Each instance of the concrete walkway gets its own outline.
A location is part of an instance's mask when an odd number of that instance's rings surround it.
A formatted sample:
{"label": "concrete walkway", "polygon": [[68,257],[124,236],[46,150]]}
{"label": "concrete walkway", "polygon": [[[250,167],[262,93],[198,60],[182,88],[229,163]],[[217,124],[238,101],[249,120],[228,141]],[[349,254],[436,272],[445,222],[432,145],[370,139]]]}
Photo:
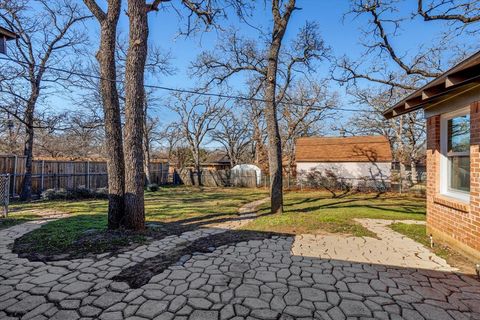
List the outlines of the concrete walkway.
{"label": "concrete walkway", "polygon": [[[132,289],[125,283],[111,281],[122,269],[159,254],[179,244],[227,230],[221,227],[200,229],[160,240],[115,257],[91,259],[81,259],[43,263],[21,259],[8,248],[16,238],[40,226],[38,222],[30,222],[0,231],[0,319],[217,319],[433,319],[480,319],[480,283],[472,278],[451,272],[410,268],[393,267],[388,264],[374,264],[353,262],[347,257],[341,259],[320,257],[296,253],[299,238],[276,236],[266,240],[241,242],[235,245],[219,247],[209,254],[195,254],[188,260],[170,267],[152,278],[149,283],[137,289]],[[385,231],[379,221],[368,221],[368,225]],[[244,224],[239,221],[236,227]]]}
{"label": "concrete walkway", "polygon": [[359,237],[335,235],[316,235],[308,234],[295,237],[295,239],[292,249],[292,254],[297,255],[327,259],[345,260],[355,262],[378,264],[411,268],[418,268],[452,272],[458,270],[448,265],[444,259],[437,256],[421,244],[403,235],[392,230],[389,225],[393,223],[400,222],[408,224],[424,224],[424,222],[411,220],[396,221],[392,220],[368,219],[354,219],[360,224],[377,235],[378,239],[367,237]]}

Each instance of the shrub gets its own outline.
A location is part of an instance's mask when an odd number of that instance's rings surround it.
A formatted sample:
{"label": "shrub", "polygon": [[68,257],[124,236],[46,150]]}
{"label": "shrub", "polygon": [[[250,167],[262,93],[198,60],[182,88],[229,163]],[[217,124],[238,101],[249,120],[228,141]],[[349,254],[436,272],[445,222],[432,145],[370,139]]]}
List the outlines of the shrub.
{"label": "shrub", "polygon": [[306,185],[311,188],[318,188],[326,190],[330,192],[334,198],[338,196],[337,193],[339,191],[343,194],[347,193],[352,189],[352,185],[343,178],[339,177],[331,170],[322,170],[312,169],[305,174],[304,173],[304,177]]}
{"label": "shrub", "polygon": [[108,188],[99,188],[93,191],[84,187],[80,187],[75,189],[66,189],[62,188],[58,189],[48,189],[42,192],[41,196],[43,200],[76,200],[97,198],[100,199],[104,199],[108,198]]}
{"label": "shrub", "polygon": [[79,187],[79,188],[71,190],[68,190],[68,196],[73,198],[76,199],[84,199],[91,198],[94,196],[92,191],[91,190],[84,187]]}
{"label": "shrub", "polygon": [[148,184],[147,187],[147,191],[151,192],[155,192],[159,190],[159,186],[156,184]]}
{"label": "shrub", "polygon": [[61,188],[62,189],[48,189],[43,192],[42,193],[41,195],[42,199],[47,200],[51,200],[66,199],[67,195],[67,191],[65,189]]}
{"label": "shrub", "polygon": [[97,188],[94,192],[94,194],[95,198],[102,199],[108,199],[109,194],[108,192],[108,188],[106,187],[102,188]]}

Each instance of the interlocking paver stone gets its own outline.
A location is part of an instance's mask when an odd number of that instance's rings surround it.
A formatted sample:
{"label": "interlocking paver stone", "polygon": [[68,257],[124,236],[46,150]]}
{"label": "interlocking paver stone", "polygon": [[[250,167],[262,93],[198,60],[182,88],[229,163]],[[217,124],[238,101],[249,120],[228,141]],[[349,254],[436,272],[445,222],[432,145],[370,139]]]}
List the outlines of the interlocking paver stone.
{"label": "interlocking paver stone", "polygon": [[28,296],[18,302],[7,307],[6,310],[11,313],[15,313],[24,314],[42,304],[46,302],[46,301],[45,297],[41,296]]}
{"label": "interlocking paver stone", "polygon": [[167,302],[152,300],[148,300],[140,306],[136,313],[139,316],[145,317],[151,319],[165,311],[167,308],[168,304]]}
{"label": "interlocking paver stone", "polygon": [[101,308],[107,308],[122,300],[122,299],[125,295],[124,293],[110,292],[106,292],[93,302],[94,305]]}
{"label": "interlocking paver stone", "polygon": [[[365,248],[355,246],[358,242],[352,237],[336,236],[332,245],[330,235],[307,235],[294,237],[280,236],[262,240],[246,241],[217,248],[212,248],[211,252],[183,256],[180,262],[153,276],[149,283],[137,289],[130,288],[127,284],[113,281],[112,277],[127,267],[143,261],[147,257],[167,252],[180,244],[240,226],[253,217],[249,216],[238,221],[229,221],[212,228],[205,228],[187,232],[179,236],[170,236],[118,255],[100,255],[93,259],[78,259],[70,261],[44,262],[29,262],[11,253],[9,246],[16,238],[40,226],[42,222],[22,224],[0,231],[0,318],[57,319],[173,319],[309,319],[313,318],[338,320],[350,318],[401,319],[480,319],[480,283],[474,278],[456,274],[440,259],[398,236],[386,227],[390,222],[366,219],[359,221],[380,236],[365,247],[369,250],[383,250],[385,257],[374,254],[368,259],[384,259],[384,263],[377,261],[373,264],[324,255],[323,246],[328,245],[337,251],[344,244],[354,244],[354,259],[359,257]],[[405,253],[406,260],[402,262],[391,260],[395,263],[412,263],[412,268],[390,266],[386,257],[394,257]],[[421,264],[424,269],[413,268]],[[374,243],[380,247],[368,247]]]}
{"label": "interlocking paver stone", "polygon": [[73,294],[81,292],[85,292],[89,290],[90,288],[94,286],[94,283],[85,282],[81,281],[76,281],[74,282],[69,284],[60,290],[69,294]]}
{"label": "interlocking paver stone", "polygon": [[351,300],[347,300],[343,299],[339,306],[345,315],[353,317],[366,317],[371,316],[371,312],[368,308],[364,303],[360,301]]}

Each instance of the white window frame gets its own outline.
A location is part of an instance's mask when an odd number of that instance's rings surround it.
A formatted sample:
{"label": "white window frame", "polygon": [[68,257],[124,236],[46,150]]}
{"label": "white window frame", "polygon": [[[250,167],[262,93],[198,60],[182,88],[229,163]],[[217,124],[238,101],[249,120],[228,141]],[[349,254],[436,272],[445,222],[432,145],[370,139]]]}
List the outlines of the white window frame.
{"label": "white window frame", "polygon": [[[440,175],[440,194],[459,200],[466,203],[470,203],[470,192],[466,192],[458,190],[453,190],[448,188],[449,182],[449,176],[448,172],[449,170],[448,155],[447,157],[448,149],[448,120],[457,117],[465,115],[470,114],[470,107],[466,107],[452,112],[446,113],[441,115],[440,128]],[[470,155],[470,152],[467,154]]]}

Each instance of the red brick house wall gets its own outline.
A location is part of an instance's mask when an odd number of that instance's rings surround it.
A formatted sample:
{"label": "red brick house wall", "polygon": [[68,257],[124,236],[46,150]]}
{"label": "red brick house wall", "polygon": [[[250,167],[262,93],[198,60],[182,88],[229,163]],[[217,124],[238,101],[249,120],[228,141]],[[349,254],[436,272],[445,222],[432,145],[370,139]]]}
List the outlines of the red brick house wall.
{"label": "red brick house wall", "polygon": [[[444,196],[439,193],[440,180],[440,124],[441,115],[430,116],[427,120],[427,231],[433,235],[434,241],[446,243],[454,247],[475,258],[480,258],[480,102],[475,102],[470,105],[471,136],[470,157],[470,203],[463,202]],[[442,172],[442,174],[447,174],[447,172]]]}

